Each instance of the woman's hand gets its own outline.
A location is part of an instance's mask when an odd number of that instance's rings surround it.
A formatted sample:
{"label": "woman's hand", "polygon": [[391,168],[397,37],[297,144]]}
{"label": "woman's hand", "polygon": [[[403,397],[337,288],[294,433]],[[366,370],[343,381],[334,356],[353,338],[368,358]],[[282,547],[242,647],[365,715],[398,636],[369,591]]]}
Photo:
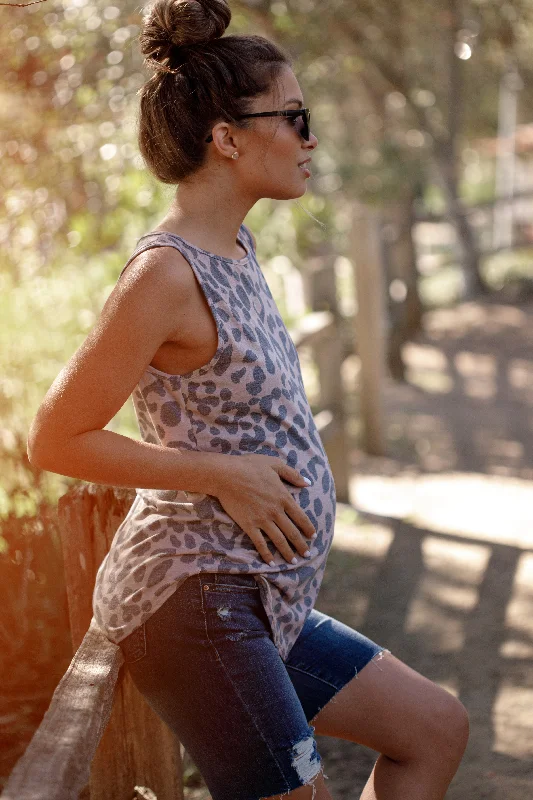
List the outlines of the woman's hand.
{"label": "woman's hand", "polygon": [[213,493],[219,500],[225,511],[249,536],[263,560],[270,565],[274,563],[262,532],[266,534],[289,564],[294,562],[295,554],[288,543],[288,539],[301,556],[309,549],[305,537],[312,538],[315,534],[314,526],[282,482],[282,479],[300,487],[308,485],[299,471],[287,465],[278,457],[254,454],[241,456],[228,456],[227,468],[219,471]]}

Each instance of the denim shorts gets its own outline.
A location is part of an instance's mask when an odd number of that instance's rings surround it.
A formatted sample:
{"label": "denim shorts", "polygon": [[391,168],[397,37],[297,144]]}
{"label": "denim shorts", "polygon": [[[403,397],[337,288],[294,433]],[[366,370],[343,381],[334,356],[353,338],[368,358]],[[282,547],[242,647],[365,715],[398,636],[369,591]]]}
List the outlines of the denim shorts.
{"label": "denim shorts", "polygon": [[139,691],[185,747],[205,781],[213,800],[255,800],[289,792],[309,782],[322,770],[311,721],[344,685],[384,649],[343,623],[313,608],[285,662],[278,653],[256,580],[250,575],[204,573],[188,577],[153,615],[120,643],[127,668]]}

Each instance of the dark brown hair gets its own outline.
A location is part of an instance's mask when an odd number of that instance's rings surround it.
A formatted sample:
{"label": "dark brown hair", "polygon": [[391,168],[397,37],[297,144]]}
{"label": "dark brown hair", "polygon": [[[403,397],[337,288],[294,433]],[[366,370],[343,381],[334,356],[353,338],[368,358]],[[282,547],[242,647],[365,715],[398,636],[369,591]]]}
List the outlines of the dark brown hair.
{"label": "dark brown hair", "polygon": [[139,39],[145,65],[154,68],[156,72],[139,91],[140,99],[138,130],[139,149],[148,168],[161,182],[175,185],[192,174],[204,163],[209,145],[205,140],[216,121],[227,120],[239,127],[248,127],[253,120],[236,121],[236,117],[249,111],[251,99],[270,90],[284,66],[290,66],[290,57],[278,46],[259,35],[223,35],[231,19],[231,12],[226,0],[156,0],[147,9]]}

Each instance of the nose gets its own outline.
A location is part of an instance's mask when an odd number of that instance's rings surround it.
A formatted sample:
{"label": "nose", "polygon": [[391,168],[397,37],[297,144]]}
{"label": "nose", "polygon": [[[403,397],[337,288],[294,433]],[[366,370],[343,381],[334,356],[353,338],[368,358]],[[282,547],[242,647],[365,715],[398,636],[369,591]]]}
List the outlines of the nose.
{"label": "nose", "polygon": [[305,149],[309,149],[311,150],[315,149],[318,144],[318,140],[316,136],[311,132],[310,131],[310,136],[308,141],[302,140],[304,145]]}

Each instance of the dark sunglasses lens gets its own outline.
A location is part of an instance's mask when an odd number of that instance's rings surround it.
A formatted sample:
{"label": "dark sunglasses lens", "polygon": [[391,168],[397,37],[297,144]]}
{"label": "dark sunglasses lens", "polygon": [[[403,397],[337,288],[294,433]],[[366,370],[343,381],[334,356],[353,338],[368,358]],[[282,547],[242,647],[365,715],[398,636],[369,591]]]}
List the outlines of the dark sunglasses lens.
{"label": "dark sunglasses lens", "polygon": [[307,114],[303,113],[293,117],[293,122],[294,126],[298,134],[305,140],[309,140],[309,132],[308,119]]}
{"label": "dark sunglasses lens", "polygon": [[292,117],[292,121],[295,129],[297,133],[301,136],[303,136],[305,124],[302,115]]}
{"label": "dark sunglasses lens", "polygon": [[299,119],[301,120],[301,128],[300,133],[305,140],[308,141],[310,137],[309,120],[310,122],[310,112],[306,111]]}

